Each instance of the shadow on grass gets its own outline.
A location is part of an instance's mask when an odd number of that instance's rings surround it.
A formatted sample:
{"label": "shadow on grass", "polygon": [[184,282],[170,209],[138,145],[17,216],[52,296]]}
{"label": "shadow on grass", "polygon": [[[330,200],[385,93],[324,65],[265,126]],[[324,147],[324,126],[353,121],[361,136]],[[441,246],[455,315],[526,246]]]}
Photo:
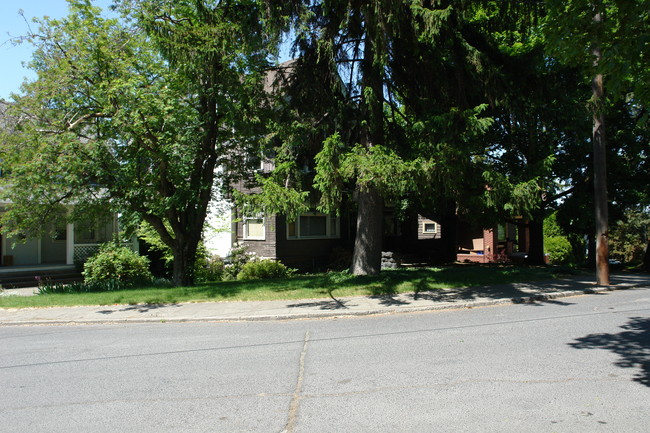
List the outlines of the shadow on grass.
{"label": "shadow on grass", "polygon": [[634,376],[633,380],[640,383],[650,388],[650,318],[632,317],[625,325],[621,326],[623,332],[608,334],[591,334],[578,339],[568,345],[576,349],[599,349],[608,350],[618,355],[621,359],[613,365],[623,368],[632,368],[637,370]]}
{"label": "shadow on grass", "polygon": [[[345,303],[336,298],[341,296],[364,295],[378,299],[382,305],[402,305],[411,303],[402,296],[398,297],[398,293],[413,292],[411,300],[427,300],[433,302],[468,301],[479,298],[523,298],[538,293],[572,290],[577,292],[590,290],[591,286],[585,282],[582,286],[575,282],[564,282],[556,280],[550,283],[539,284],[533,283],[518,283],[523,281],[550,280],[554,276],[549,268],[537,268],[506,266],[459,265],[442,268],[407,268],[387,270],[376,276],[356,276],[343,272],[336,272],[312,275],[300,275],[290,278],[250,281],[229,281],[202,285],[191,289],[194,294],[210,299],[248,298],[247,293],[253,296],[254,292],[284,294],[288,298],[332,298],[321,303],[326,308],[346,308]],[[569,305],[568,303],[557,301],[546,301],[562,305]],[[274,300],[283,296],[273,296]],[[304,305],[316,305],[312,302]]]}

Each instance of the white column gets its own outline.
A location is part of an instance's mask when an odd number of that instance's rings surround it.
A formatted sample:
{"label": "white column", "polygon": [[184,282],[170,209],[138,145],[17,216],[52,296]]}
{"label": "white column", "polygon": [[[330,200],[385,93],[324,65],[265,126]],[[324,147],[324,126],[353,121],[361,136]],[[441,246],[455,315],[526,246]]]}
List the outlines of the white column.
{"label": "white column", "polygon": [[74,224],[68,223],[66,231],[66,264],[70,265],[74,264]]}

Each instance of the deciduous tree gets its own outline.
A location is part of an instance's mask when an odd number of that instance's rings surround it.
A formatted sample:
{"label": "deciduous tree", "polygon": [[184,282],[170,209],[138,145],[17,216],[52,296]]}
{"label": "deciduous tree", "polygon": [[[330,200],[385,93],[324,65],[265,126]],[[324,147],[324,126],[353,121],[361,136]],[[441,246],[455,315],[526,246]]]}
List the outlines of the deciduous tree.
{"label": "deciduous tree", "polygon": [[3,218],[5,227],[11,225],[16,231],[35,232],[47,215],[64,205],[74,204],[73,220],[92,209],[105,208],[134,216],[149,223],[174,253],[173,280],[176,285],[193,284],[192,269],[209,202],[216,186],[215,168],[239,159],[251,137],[257,135],[261,108],[262,70],[267,61],[270,36],[262,27],[260,3],[252,0],[223,1],[157,0],[118,0],[115,14],[108,19],[88,0],[70,0],[70,15],[60,20],[38,19],[39,29],[27,38],[35,44],[36,52],[30,65],[39,75],[35,81],[26,84],[10,110],[17,122],[11,134],[3,139],[2,164],[10,169],[10,175],[4,178],[6,196],[14,203]]}

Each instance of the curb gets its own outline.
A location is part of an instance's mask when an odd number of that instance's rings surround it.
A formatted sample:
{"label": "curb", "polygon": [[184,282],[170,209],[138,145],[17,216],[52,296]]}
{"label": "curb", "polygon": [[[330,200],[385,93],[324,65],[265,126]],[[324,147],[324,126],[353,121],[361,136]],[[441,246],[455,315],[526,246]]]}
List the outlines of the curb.
{"label": "curb", "polygon": [[590,288],[581,290],[557,292],[520,297],[458,303],[452,304],[444,304],[410,307],[391,307],[354,311],[329,311],[287,314],[264,315],[254,316],[249,315],[233,316],[189,317],[171,317],[128,318],[108,320],[104,319],[40,320],[28,320],[4,321],[0,319],[0,326],[62,325],[103,324],[134,323],[184,323],[235,322],[282,321],[293,320],[324,319],[381,315],[435,311],[466,309],[512,304],[524,304],[563,298],[631,289],[642,286],[641,282],[636,284],[623,283],[615,286]]}

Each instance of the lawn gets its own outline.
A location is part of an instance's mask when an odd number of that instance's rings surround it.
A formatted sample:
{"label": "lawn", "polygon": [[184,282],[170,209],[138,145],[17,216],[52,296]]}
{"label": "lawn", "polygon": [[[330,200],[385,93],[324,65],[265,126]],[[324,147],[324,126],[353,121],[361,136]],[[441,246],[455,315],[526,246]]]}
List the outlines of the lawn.
{"label": "lawn", "polygon": [[326,298],[331,297],[387,295],[408,292],[422,293],[444,288],[456,288],[543,280],[555,278],[568,270],[550,267],[485,266],[477,265],[457,265],[438,268],[406,268],[383,271],[379,276],[353,276],[343,272],[333,272],[320,274],[298,275],[290,278],[244,281],[228,281],[208,283],[190,287],[142,287],[125,290],[96,293],[70,294],[50,294],[27,297],[11,296],[0,297],[0,308],[128,304],[161,304],[187,302],[260,301],[269,300]]}

